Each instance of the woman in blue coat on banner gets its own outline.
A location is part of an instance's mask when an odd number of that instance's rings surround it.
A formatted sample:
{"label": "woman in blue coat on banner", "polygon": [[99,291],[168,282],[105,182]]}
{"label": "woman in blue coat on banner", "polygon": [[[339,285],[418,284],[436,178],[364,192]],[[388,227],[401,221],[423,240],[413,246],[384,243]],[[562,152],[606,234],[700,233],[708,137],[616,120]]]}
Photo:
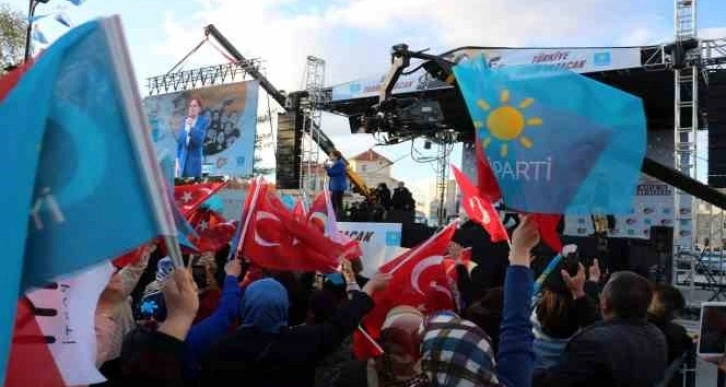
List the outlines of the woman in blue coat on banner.
{"label": "woman in blue coat on banner", "polygon": [[204,141],[208,129],[210,125],[210,120],[205,116],[200,114],[203,107],[201,100],[198,98],[193,98],[189,101],[188,110],[188,114],[184,121],[183,125],[180,129],[177,139],[178,143],[177,150],[177,157],[178,167],[177,176],[182,177],[201,177],[202,173],[203,149]]}
{"label": "woman in blue coat on banner", "polygon": [[337,219],[341,220],[343,205],[343,196],[348,185],[346,173],[346,166],[344,161],[343,161],[341,152],[334,150],[330,153],[330,159],[325,165],[326,170],[329,177],[329,190],[331,194],[331,200]]}

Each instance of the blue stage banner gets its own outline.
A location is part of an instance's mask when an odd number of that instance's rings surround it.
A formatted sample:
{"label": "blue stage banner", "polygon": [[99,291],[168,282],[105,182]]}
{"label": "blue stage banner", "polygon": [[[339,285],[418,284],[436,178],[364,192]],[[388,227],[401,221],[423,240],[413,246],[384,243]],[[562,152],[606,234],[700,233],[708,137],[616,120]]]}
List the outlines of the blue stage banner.
{"label": "blue stage banner", "polygon": [[203,174],[214,176],[222,175],[243,177],[252,175],[257,121],[258,81],[249,81],[148,97],[144,101],[144,106],[152,131],[151,135],[155,145],[157,157],[167,178],[176,177],[199,177]]}

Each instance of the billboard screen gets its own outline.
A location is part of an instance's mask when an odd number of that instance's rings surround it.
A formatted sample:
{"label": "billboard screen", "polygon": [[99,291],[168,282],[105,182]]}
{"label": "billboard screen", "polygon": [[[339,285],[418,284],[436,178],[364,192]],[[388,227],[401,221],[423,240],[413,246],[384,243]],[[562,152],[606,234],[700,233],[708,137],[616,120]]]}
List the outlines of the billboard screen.
{"label": "billboard screen", "polygon": [[248,176],[252,174],[253,167],[257,120],[258,81],[248,81],[147,97],[144,101],[144,107],[149,120],[157,156],[167,177],[199,177],[203,174],[213,175]]}

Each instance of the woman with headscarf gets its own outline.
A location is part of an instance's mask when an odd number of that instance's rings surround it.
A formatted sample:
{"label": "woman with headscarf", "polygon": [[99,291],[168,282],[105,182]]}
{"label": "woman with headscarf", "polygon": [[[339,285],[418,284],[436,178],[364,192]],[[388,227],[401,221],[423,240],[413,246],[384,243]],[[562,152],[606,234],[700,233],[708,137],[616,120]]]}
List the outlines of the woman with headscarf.
{"label": "woman with headscarf", "polygon": [[313,386],[316,366],[319,360],[338,348],[344,338],[352,332],[366,313],[372,309],[373,304],[370,294],[387,286],[388,279],[378,274],[362,291],[351,291],[351,299],[341,307],[333,318],[322,324],[291,327],[288,324],[289,301],[287,292],[281,284],[274,279],[268,278],[256,281],[246,288],[241,304],[241,327],[233,334],[220,341],[212,350],[204,366],[202,381],[203,385],[225,385],[231,380],[239,380],[243,386]]}
{"label": "woman with headscarf", "polygon": [[420,333],[424,320],[423,314],[415,308],[410,306],[399,306],[392,309],[388,314],[382,327],[379,343],[384,352],[381,356],[373,359],[352,361],[343,368],[336,383],[336,387],[365,387],[369,386],[392,387],[418,387],[430,385],[427,377],[421,371],[421,340]]}
{"label": "woman with headscarf", "polygon": [[512,246],[509,257],[510,265],[507,269],[504,287],[504,302],[498,352],[495,361],[490,340],[486,333],[474,323],[463,319],[452,312],[440,312],[428,317],[424,323],[421,367],[433,386],[458,387],[488,386],[529,387],[532,382],[533,361],[531,323],[529,321],[529,313],[533,284],[533,274],[529,267],[531,249],[539,243],[539,235],[536,222],[530,216],[523,216],[520,224],[512,235]]}

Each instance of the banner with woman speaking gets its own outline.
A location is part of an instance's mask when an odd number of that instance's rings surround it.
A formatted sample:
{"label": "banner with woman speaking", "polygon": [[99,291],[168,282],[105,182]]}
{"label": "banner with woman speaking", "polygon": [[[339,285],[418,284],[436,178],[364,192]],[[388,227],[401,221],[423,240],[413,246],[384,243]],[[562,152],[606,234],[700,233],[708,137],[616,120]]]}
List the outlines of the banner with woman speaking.
{"label": "banner with woman speaking", "polygon": [[149,120],[157,156],[167,177],[200,177],[204,174],[215,176],[223,175],[232,176],[251,176],[253,168],[257,121],[258,81],[248,81],[147,97],[144,101],[144,107]]}

